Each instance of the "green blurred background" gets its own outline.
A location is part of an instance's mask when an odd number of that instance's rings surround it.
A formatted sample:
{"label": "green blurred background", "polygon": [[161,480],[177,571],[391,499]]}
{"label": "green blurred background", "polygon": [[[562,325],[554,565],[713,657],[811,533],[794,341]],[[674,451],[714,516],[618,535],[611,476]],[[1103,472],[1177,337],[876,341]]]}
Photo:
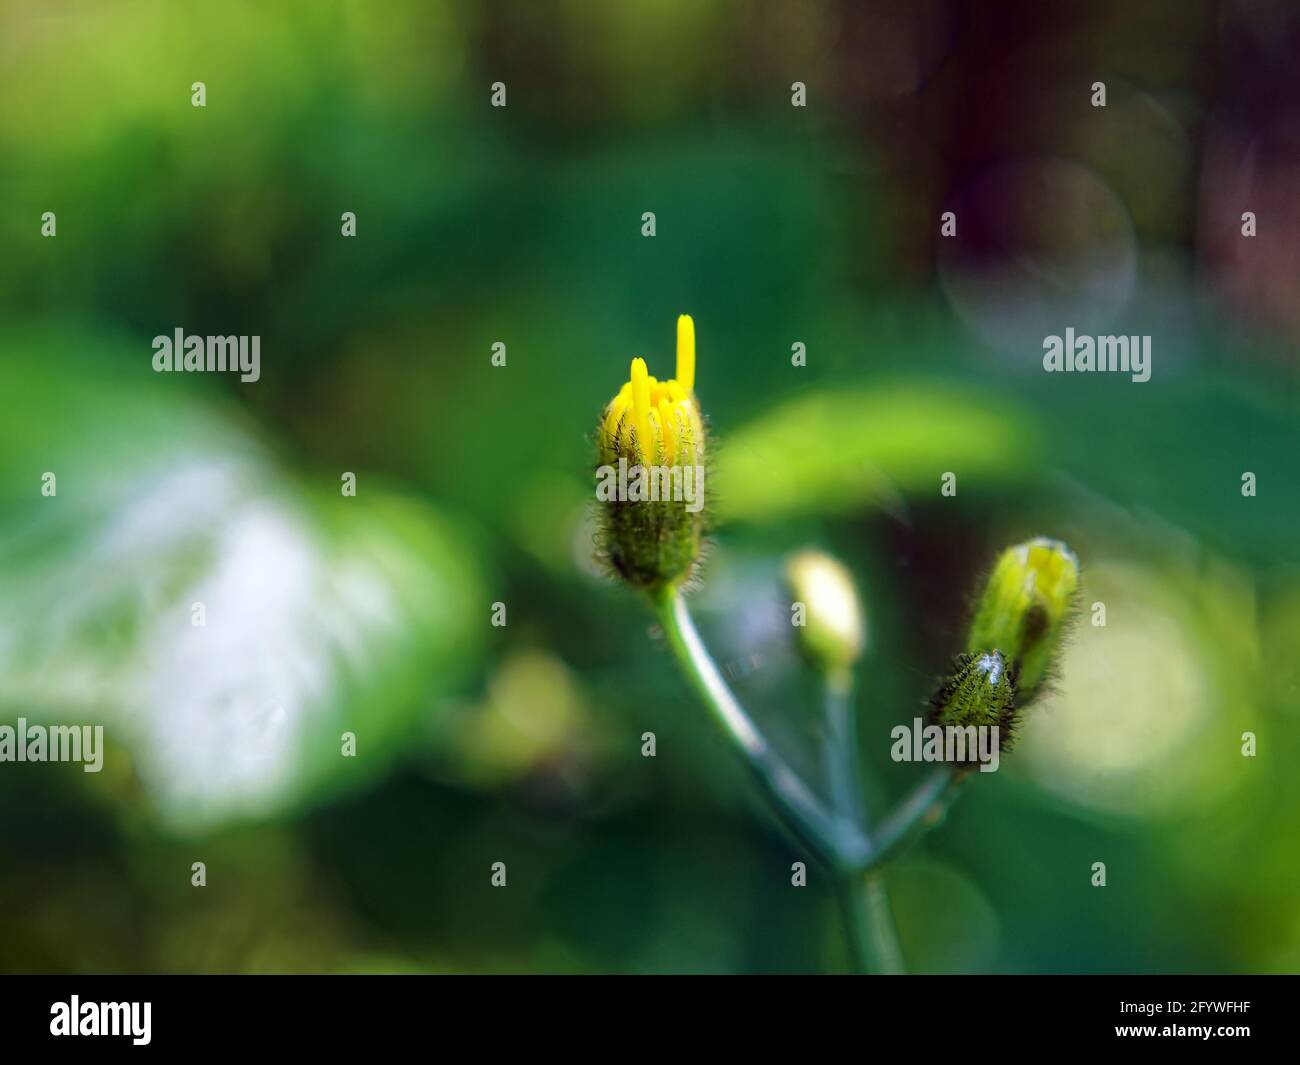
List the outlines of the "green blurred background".
{"label": "green blurred background", "polygon": [[[738,692],[795,763],[814,773],[816,729],[778,575],[785,556],[809,544],[834,552],[854,570],[870,613],[871,649],[861,671],[862,750],[877,810],[921,773],[889,761],[889,728],[912,719],[962,637],[970,596],[998,548],[1037,533],[1065,538],[1083,559],[1085,607],[1105,602],[1107,626],[1077,625],[1053,696],[1034,708],[1020,745],[890,877],[908,963],[920,972],[1289,971],[1300,969],[1300,590],[1297,345],[1300,335],[1300,91],[1292,71],[1300,18],[1286,3],[707,2],[692,0],[178,5],[142,2],[0,5],[0,721],[103,722],[110,748],[99,775],[68,765],[0,765],[0,970],[24,972],[244,971],[811,972],[845,968],[833,898],[815,869],[805,890],[789,886],[793,846],[755,814],[742,774],[675,672],[642,607],[591,562],[591,427],[637,354],[668,375],[676,314],[693,313],[699,334],[698,392],[716,435],[713,544],[695,600],[707,638]],[[1152,335],[1152,381],[1042,373],[1042,337],[1065,330]],[[261,336],[262,380],[152,372],[152,337],[175,330]],[[508,889],[489,886],[494,861],[508,863]],[[341,732],[356,732],[357,758],[339,757]],[[658,757],[640,757],[642,732],[657,733]]]}

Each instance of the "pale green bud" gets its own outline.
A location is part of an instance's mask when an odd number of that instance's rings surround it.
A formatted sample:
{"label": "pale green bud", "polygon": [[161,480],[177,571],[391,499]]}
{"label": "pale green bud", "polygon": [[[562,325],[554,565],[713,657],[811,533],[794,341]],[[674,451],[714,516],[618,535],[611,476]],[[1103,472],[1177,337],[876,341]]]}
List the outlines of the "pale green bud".
{"label": "pale green bud", "polygon": [[794,620],[800,649],[815,667],[828,672],[843,672],[853,665],[862,654],[866,643],[866,627],[864,613],[852,576],[844,566],[831,556],[817,550],[805,550],[790,558],[786,566],[786,577],[795,603]]}
{"label": "pale green bud", "polygon": [[999,557],[980,597],[965,646],[971,654],[999,650],[1016,674],[1016,687],[1021,705],[1036,697],[1059,649],[1065,625],[1074,607],[1079,578],[1079,561],[1063,542],[1039,537],[1006,549]]}

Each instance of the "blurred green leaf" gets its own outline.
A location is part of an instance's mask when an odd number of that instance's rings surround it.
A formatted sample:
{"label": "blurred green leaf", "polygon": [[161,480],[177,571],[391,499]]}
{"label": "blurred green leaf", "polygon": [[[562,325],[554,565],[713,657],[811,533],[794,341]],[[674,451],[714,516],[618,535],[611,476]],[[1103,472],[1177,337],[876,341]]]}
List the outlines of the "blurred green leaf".
{"label": "blurred green leaf", "polygon": [[722,438],[713,487],[721,519],[772,520],[810,512],[843,513],[868,505],[894,509],[904,493],[939,490],[942,473],[955,470],[960,476],[1005,482],[1022,479],[1038,467],[1038,453],[1028,417],[1015,407],[975,392],[921,382],[842,392],[821,391],[805,394],[772,410]]}

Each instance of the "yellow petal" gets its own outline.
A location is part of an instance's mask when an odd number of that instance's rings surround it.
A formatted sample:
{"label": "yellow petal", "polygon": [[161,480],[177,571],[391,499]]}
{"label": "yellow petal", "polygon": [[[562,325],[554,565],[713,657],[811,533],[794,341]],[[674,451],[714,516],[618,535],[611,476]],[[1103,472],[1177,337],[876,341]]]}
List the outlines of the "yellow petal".
{"label": "yellow petal", "polygon": [[677,322],[677,358],[675,379],[687,393],[693,392],[695,372],[695,332],[693,320],[689,315],[680,315]]}
{"label": "yellow petal", "polygon": [[650,447],[646,450],[645,462],[647,466],[655,464],[656,446],[662,435],[662,431],[658,411],[652,407],[649,412],[648,416],[651,428],[650,433]]}
{"label": "yellow petal", "polygon": [[665,464],[672,465],[675,459],[677,448],[676,418],[673,410],[666,398],[660,400],[658,411],[659,416],[658,421],[661,432],[663,453]]}
{"label": "yellow petal", "polygon": [[685,434],[690,440],[692,451],[692,461],[697,461],[703,452],[704,438],[703,428],[697,407],[693,400],[681,401],[677,406],[681,423],[685,429]]}
{"label": "yellow petal", "polygon": [[631,405],[631,392],[630,385],[626,385],[614,398],[609,405],[603,427],[606,438],[612,442],[621,422]]}

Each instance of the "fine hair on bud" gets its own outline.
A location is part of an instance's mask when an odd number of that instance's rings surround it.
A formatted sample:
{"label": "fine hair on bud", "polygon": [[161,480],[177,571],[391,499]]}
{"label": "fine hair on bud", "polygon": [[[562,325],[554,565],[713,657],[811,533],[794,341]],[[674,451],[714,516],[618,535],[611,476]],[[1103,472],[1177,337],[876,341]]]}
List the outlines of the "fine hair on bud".
{"label": "fine hair on bud", "polygon": [[954,658],[949,676],[930,699],[929,723],[944,728],[998,728],[999,750],[1006,751],[1013,747],[1018,720],[1016,689],[1016,670],[997,649],[987,652],[960,654]]}
{"label": "fine hair on bud", "polygon": [[645,359],[632,358],[628,379],[606,406],[597,427],[596,493],[599,530],[596,548],[611,574],[633,586],[650,591],[682,584],[692,579],[703,550],[709,497],[709,451],[706,426],[695,391],[695,333],[693,320],[684,314],[677,322],[677,359],[675,376],[661,381],[650,374]]}

